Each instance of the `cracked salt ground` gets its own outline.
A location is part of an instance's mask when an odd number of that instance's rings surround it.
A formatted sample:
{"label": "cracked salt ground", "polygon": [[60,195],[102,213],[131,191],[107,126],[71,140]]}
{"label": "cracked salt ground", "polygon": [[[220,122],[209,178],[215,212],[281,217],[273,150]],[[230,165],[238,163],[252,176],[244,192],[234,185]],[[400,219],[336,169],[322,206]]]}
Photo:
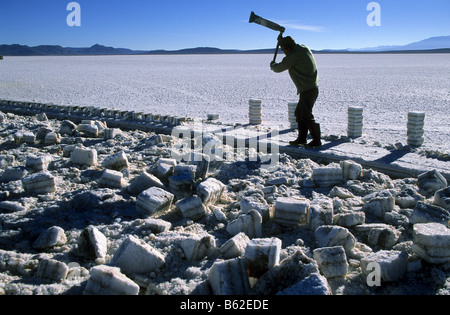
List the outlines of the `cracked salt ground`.
{"label": "cracked salt ground", "polygon": [[[228,159],[191,163],[174,160],[171,150],[181,139],[139,131],[111,130],[102,122],[76,124],[37,117],[25,117],[4,113],[0,128],[2,139],[0,146],[0,294],[141,294],[162,295],[209,294],[423,294],[450,295],[450,192],[447,180],[436,170],[425,172],[416,178],[395,179],[350,160],[324,165],[308,159],[296,159],[280,153],[279,163],[267,170],[242,158],[244,153],[225,146]],[[379,286],[371,286],[373,278],[371,263],[379,265]],[[90,132],[88,126],[97,125],[97,133]],[[204,141],[215,141],[213,135]]]}

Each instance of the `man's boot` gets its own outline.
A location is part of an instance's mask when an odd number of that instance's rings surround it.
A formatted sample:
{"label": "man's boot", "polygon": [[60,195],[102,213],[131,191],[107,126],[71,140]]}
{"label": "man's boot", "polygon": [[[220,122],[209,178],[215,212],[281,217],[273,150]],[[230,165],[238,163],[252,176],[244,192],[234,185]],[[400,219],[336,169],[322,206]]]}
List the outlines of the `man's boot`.
{"label": "man's boot", "polygon": [[299,123],[298,135],[297,139],[288,143],[292,146],[306,145],[307,144],[307,140],[308,128],[303,125],[300,125]]}
{"label": "man's boot", "polygon": [[316,123],[313,123],[310,128],[310,132],[312,136],[313,140],[309,143],[306,146],[309,148],[318,148],[322,146],[321,137],[321,131],[320,124]]}

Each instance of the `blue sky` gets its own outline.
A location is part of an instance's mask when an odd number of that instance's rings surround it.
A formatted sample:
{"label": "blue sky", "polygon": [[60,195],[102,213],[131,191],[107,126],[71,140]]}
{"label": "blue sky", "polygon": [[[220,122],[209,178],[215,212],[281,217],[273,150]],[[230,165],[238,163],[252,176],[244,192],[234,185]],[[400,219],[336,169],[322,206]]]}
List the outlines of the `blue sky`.
{"label": "blue sky", "polygon": [[381,10],[381,26],[368,26],[366,20],[370,12],[367,7],[371,0],[234,0],[78,0],[81,10],[81,26],[68,27],[66,19],[70,12],[65,9],[70,0],[0,0],[0,44],[11,44],[15,43],[32,46],[43,44],[58,45],[65,47],[88,47],[97,43],[108,46],[147,50],[164,49],[170,50],[195,47],[209,47],[245,49],[270,48],[276,44],[277,33],[258,25],[248,23],[251,10],[263,17],[285,26],[287,30],[285,34],[293,37],[297,42],[306,44],[314,49],[334,49],[359,48],[385,45],[406,44],[430,37],[450,35],[450,0],[378,0]]}

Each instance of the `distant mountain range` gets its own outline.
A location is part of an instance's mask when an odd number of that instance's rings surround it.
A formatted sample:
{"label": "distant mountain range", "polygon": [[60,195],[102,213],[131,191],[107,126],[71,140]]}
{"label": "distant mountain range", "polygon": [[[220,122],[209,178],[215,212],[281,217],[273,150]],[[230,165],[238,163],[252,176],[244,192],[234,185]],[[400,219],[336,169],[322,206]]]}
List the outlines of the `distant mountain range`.
{"label": "distant mountain range", "polygon": [[[32,47],[24,45],[15,44],[11,45],[0,45],[0,54],[7,56],[66,56],[99,55],[163,55],[186,54],[273,54],[274,48],[266,49],[247,50],[227,49],[223,49],[208,47],[201,47],[169,51],[167,50],[156,50],[148,51],[109,47],[97,44],[87,48],[78,48],[64,47],[56,45],[43,45]],[[314,51],[316,53],[330,54],[335,53],[430,53],[450,53],[450,36],[442,36],[429,38],[421,41],[401,46],[383,46],[358,49],[353,49],[337,50],[329,49]]]}

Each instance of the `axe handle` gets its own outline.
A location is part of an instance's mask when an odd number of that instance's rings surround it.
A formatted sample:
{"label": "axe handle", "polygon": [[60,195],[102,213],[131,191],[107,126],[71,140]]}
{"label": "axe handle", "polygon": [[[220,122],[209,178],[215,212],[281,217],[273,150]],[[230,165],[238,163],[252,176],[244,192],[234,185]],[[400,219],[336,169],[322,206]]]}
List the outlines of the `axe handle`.
{"label": "axe handle", "polygon": [[[276,60],[280,46],[280,43],[278,39],[277,44],[277,46],[275,52],[273,62],[276,62]],[[282,31],[281,30],[279,37],[279,38],[282,37],[282,36],[284,32]]]}

